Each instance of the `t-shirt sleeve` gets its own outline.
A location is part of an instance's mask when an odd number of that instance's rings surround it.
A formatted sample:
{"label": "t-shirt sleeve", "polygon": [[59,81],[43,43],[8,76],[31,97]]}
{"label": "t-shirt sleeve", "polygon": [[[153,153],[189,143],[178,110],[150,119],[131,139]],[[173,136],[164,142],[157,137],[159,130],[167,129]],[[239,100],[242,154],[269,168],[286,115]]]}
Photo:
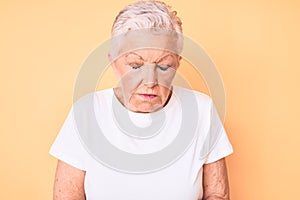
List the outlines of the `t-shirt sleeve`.
{"label": "t-shirt sleeve", "polygon": [[53,144],[50,149],[49,153],[53,156],[62,161],[68,164],[81,170],[85,170],[86,169],[86,165],[85,165],[88,154],[87,152],[82,145],[79,136],[77,132],[73,111],[73,106],[66,119],[55,140]]}
{"label": "t-shirt sleeve", "polygon": [[214,105],[212,101],[211,102],[211,106],[210,125],[210,130],[209,134],[212,139],[210,140],[211,142],[210,149],[207,155],[205,162],[205,164],[212,163],[233,153],[233,149],[231,144],[227,136],[226,131]]}

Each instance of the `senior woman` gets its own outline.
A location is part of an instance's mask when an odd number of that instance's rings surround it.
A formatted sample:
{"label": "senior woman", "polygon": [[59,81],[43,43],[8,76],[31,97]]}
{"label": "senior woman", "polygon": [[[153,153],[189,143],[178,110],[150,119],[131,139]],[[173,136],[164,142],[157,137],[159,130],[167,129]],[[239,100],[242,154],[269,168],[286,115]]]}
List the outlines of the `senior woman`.
{"label": "senior woman", "polygon": [[[116,18],[112,28],[112,47],[109,57],[115,73],[120,83],[117,87],[92,93],[92,97],[96,103],[93,110],[97,124],[109,142],[124,152],[141,156],[142,164],[136,161],[127,163],[125,158],[106,153],[110,159],[127,165],[127,170],[121,170],[99,161],[84,140],[83,134],[89,135],[93,130],[91,122],[93,117],[86,109],[86,97],[82,97],[75,104],[81,110],[77,119],[73,106],[50,151],[58,160],[55,178],[53,199],[58,200],[99,200],[114,200],[118,199],[131,200],[168,200],[229,199],[229,190],[225,157],[233,152],[225,131],[215,109],[211,98],[202,93],[172,85],[172,81],[179,66],[181,58],[179,54],[182,48],[182,31],[181,22],[174,11],[163,2],[155,1],[140,1],[129,5],[122,10]],[[171,147],[174,141],[180,142],[187,138],[190,131],[194,134],[190,143],[179,156],[163,166],[154,165],[161,161],[160,154],[151,154]],[[130,126],[128,122],[117,124],[116,120],[123,110],[139,129],[129,128],[126,133],[122,130]],[[99,151],[105,151],[104,146],[96,138],[88,138]],[[148,135],[155,125],[155,121],[162,126],[154,130],[155,135]],[[180,140],[178,134],[182,126],[186,126]],[[178,150],[180,145],[167,153],[164,158]],[[147,163],[146,155],[155,155],[151,161]],[[81,122],[85,128],[83,132],[78,126]],[[183,115],[190,112],[198,115]],[[134,172],[129,169],[139,169]]]}

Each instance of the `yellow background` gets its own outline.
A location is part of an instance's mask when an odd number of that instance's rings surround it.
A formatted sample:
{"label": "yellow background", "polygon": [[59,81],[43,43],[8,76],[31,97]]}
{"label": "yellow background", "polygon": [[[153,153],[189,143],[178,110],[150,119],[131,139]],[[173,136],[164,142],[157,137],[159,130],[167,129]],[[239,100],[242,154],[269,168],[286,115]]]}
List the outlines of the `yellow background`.
{"label": "yellow background", "polygon": [[[232,200],[300,199],[300,192],[299,188],[300,172],[299,90],[300,82],[299,41],[300,2],[295,0],[229,0],[225,1],[179,0],[168,0],[167,2],[176,9],[183,22],[185,35],[192,38],[204,47],[217,65],[223,79],[226,92],[226,111],[225,127],[236,152],[227,159],[230,176],[231,194]],[[56,160],[47,153],[57,134],[71,106],[74,84],[82,62],[97,45],[109,38],[111,25],[119,10],[131,1],[126,0],[112,1],[60,1],[40,1],[36,0],[20,1],[1,0],[0,5],[0,65],[1,69],[0,128],[0,154],[1,158],[0,173],[0,199],[22,199],[39,200],[52,198],[52,189]],[[189,76],[190,80],[195,88],[206,91],[202,83],[197,84],[197,77]]]}

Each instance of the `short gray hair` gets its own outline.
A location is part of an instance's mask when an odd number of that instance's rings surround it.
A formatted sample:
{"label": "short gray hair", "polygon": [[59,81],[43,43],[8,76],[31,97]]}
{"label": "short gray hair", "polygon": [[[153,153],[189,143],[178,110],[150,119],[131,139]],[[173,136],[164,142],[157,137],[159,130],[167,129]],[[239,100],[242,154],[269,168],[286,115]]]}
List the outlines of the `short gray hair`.
{"label": "short gray hair", "polygon": [[163,2],[159,1],[138,1],[127,6],[122,10],[119,13],[115,19],[112,28],[112,35],[114,36],[119,34],[123,34],[130,30],[155,28],[164,29],[171,31],[175,31],[182,34],[182,23],[179,17],[176,14],[178,13],[176,11],[172,11],[171,7]]}
{"label": "short gray hair", "polygon": [[[129,32],[142,34],[146,38],[146,35],[154,30],[155,33],[161,33],[164,35],[170,35],[169,38],[174,39],[172,43],[176,46],[168,49],[178,54],[182,51],[183,46],[182,27],[182,23],[178,16],[176,11],[172,11],[171,7],[160,1],[152,0],[150,1],[138,1],[134,3],[130,4],[120,11],[115,20],[113,24],[111,33],[112,35],[110,55],[113,60],[119,56],[121,46],[124,41],[123,36],[127,35]],[[147,39],[145,39],[145,48],[147,45]],[[143,47],[143,41],[141,44]]]}

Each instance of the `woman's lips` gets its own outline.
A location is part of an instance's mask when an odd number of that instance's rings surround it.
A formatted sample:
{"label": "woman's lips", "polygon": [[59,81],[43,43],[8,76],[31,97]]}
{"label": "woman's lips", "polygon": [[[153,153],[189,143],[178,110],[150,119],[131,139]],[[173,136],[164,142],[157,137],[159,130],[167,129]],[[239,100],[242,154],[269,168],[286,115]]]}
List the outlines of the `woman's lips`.
{"label": "woman's lips", "polygon": [[138,95],[145,99],[152,99],[156,97],[158,95],[150,94],[140,94]]}

